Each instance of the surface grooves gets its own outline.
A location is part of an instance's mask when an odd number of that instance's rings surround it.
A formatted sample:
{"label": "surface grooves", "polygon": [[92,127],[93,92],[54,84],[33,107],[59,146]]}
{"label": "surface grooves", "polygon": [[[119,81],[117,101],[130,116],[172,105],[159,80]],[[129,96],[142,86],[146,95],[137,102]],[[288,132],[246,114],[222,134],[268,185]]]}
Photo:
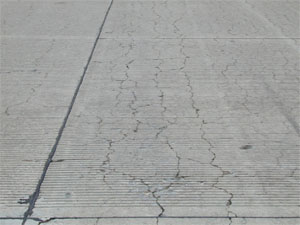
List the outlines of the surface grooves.
{"label": "surface grooves", "polygon": [[14,1],[4,0],[1,18],[1,47],[4,53],[0,73],[3,77],[1,110],[0,167],[0,224],[37,225],[41,224],[82,225],[155,225],[196,225],[200,224],[223,225],[275,225],[300,224],[299,111],[299,54],[300,36],[299,21],[300,13],[298,0],[203,1],[187,0],[115,0],[88,1],[80,0]]}
{"label": "surface grooves", "polygon": [[[156,216],[98,216],[100,217],[94,216],[96,217],[52,217],[48,219],[52,219],[64,220],[73,219],[77,219],[79,220],[84,219],[82,220],[89,219],[139,219],[155,219],[158,217]],[[186,218],[191,219],[195,218],[196,219],[226,219],[231,218],[233,217],[227,216],[161,216],[160,219],[169,218],[178,219],[182,219]],[[238,216],[233,218],[237,219],[265,219],[300,219],[300,217],[288,216],[284,217],[278,216],[279,217],[269,216]],[[21,217],[0,217],[1,220],[19,220],[24,219]],[[38,221],[43,221],[42,219],[35,217],[31,217],[27,219],[29,220]]]}
{"label": "surface grooves", "polygon": [[28,218],[32,213],[34,208],[40,192],[41,186],[44,180],[48,169],[51,163],[62,135],[70,114],[72,110],[74,104],[80,88],[82,84],[86,74],[89,65],[92,58],[99,39],[103,29],[105,23],[113,3],[113,0],[111,0],[110,4],[107,10],[94,43],[86,64],[84,68],[83,73],[76,88],[70,104],[66,115],[60,128],[55,142],[53,146],[43,169],[43,171],[35,190],[33,194],[29,196],[28,203],[29,201],[29,205],[27,210],[24,214],[22,225],[24,225],[26,222]]}

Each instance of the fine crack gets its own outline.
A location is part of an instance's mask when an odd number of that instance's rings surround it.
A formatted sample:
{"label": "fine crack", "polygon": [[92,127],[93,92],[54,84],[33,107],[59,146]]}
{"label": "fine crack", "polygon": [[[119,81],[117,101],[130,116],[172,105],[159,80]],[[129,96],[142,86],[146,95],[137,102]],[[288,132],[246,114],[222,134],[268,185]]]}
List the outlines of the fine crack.
{"label": "fine crack", "polygon": [[102,166],[104,166],[108,164],[109,164],[111,159],[110,160],[110,155],[111,155],[116,151],[112,148],[112,144],[115,143],[110,139],[106,140],[108,141],[108,153],[107,153],[105,158],[107,159],[103,161]]}
{"label": "fine crack", "polygon": [[226,203],[226,205],[227,215],[230,223],[229,224],[229,225],[232,224],[232,219],[233,217],[237,217],[237,214],[236,214],[230,210],[230,208],[232,204],[232,200],[234,197],[233,193],[230,192],[226,189],[218,186],[219,180],[225,176],[231,174],[231,172],[225,170],[224,171],[222,167],[215,163],[215,161],[217,157],[216,153],[213,150],[214,147],[212,143],[206,138],[206,133],[203,127],[206,123],[203,119],[200,129],[202,133],[201,138],[201,139],[205,141],[209,146],[208,150],[212,155],[211,161],[208,163],[213,167],[214,167],[219,170],[222,174],[216,178],[216,180],[211,186],[226,193],[229,197]]}
{"label": "fine crack", "polygon": [[[152,80],[155,82],[155,87],[160,93],[159,97],[160,99],[160,104],[162,108],[161,115],[162,116],[164,116],[164,114],[167,110],[167,108],[168,107],[164,106],[164,97],[165,97],[164,93],[160,87],[159,89],[159,83],[158,79],[159,75],[162,71],[163,70],[159,67],[163,64],[163,59],[159,59],[160,63],[155,67],[158,71],[156,72],[154,76],[156,77]],[[160,50],[159,52],[159,57],[160,55]]]}
{"label": "fine crack", "polygon": [[158,128],[158,132],[155,134],[155,138],[158,139],[162,132],[168,128],[168,125],[164,125],[164,126]]}
{"label": "fine crack", "polygon": [[20,102],[15,104],[13,104],[9,106],[8,105],[4,113],[8,116],[10,115],[10,108],[25,104],[28,103],[35,95],[37,87],[38,89],[42,84],[41,82],[40,84],[33,88],[32,86],[31,91],[31,93],[30,94],[25,101]]}
{"label": "fine crack", "polygon": [[140,124],[142,124],[142,122],[141,121],[137,119],[136,121],[137,121],[136,127],[134,128],[133,132],[136,133],[138,132]]}
{"label": "fine crack", "polygon": [[[104,172],[102,181],[111,189],[112,189],[110,185],[107,183],[106,179],[107,175],[109,175],[111,170],[110,170],[109,166],[110,168],[111,159],[111,155],[115,153],[115,149],[111,146],[114,146],[112,145],[119,142],[123,140],[128,136],[127,133],[122,133],[123,137],[118,140],[114,141],[111,139],[105,139],[108,143],[108,151],[105,157],[106,158],[102,163],[100,167],[104,169],[100,169],[100,171]],[[106,171],[108,170],[109,172]]]}
{"label": "fine crack", "polygon": [[156,194],[158,193],[158,192],[169,189],[173,184],[174,183],[171,183],[165,187],[161,188],[163,189],[159,189],[155,188],[154,190],[151,190],[151,186],[147,183],[141,178],[136,178],[138,177],[134,176],[131,174],[119,171],[117,169],[113,168],[109,168],[110,171],[116,173],[118,173],[122,175],[130,177],[131,179],[135,181],[139,181],[142,184],[147,188],[147,192],[150,193],[151,193],[151,195],[155,200],[156,205],[159,207],[160,211],[160,212],[156,217],[156,224],[158,225],[159,219],[159,218],[163,216],[165,210],[161,203],[159,202],[160,196]]}
{"label": "fine crack", "polygon": [[183,44],[184,39],[181,39],[180,46],[181,46],[180,53],[184,56],[183,65],[178,69],[184,74],[185,78],[187,81],[187,85],[189,89],[191,104],[192,102],[192,108],[194,109],[196,117],[199,118],[200,116],[199,111],[201,110],[194,105],[197,103],[195,103],[193,87],[192,87],[190,78],[188,74],[185,70],[187,60],[190,58],[189,56],[185,54],[184,49],[184,42]]}
{"label": "fine crack", "polygon": [[185,177],[186,176],[181,176],[180,173],[180,164],[181,158],[177,152],[175,151],[174,147],[170,144],[168,140],[167,139],[166,143],[172,152],[174,152],[175,155],[177,159],[177,172],[175,176],[175,179],[180,179]]}
{"label": "fine crack", "polygon": [[239,84],[237,79],[235,79],[235,82],[236,86],[240,88],[240,90],[244,92],[245,93],[244,97],[244,101],[241,103],[246,110],[251,114],[252,114],[252,113],[248,106],[249,100],[249,95],[248,90],[244,88]]}
{"label": "fine crack", "polygon": [[128,105],[128,106],[132,111],[133,118],[134,117],[136,117],[136,115],[138,112],[137,108],[135,107],[134,107],[136,100],[137,102],[137,97],[135,93],[135,91],[131,91],[133,98]]}
{"label": "fine crack", "polygon": [[53,39],[52,40],[49,47],[45,50],[47,51],[42,52],[44,53],[42,54],[37,58],[34,60],[33,65],[34,63],[37,67],[38,66],[41,60],[47,55],[48,55],[49,52],[52,51],[53,48],[56,41],[57,40]]}
{"label": "fine crack", "polygon": [[151,193],[153,198],[154,198],[157,205],[160,209],[161,211],[156,218],[156,224],[158,225],[159,221],[159,216],[160,218],[163,214],[165,210],[163,206],[160,204],[159,199],[161,197],[156,195],[156,194],[158,190],[156,189],[152,191],[150,185],[146,183],[143,179],[140,179],[140,182],[147,187],[149,193]]}
{"label": "fine crack", "polygon": [[[155,8],[156,8],[156,4],[154,0],[152,3],[154,4],[152,5],[151,9],[156,17],[158,19],[154,19],[153,22],[154,22],[153,31],[158,35],[154,38],[158,38],[159,37],[161,33],[159,32],[157,28],[159,24],[159,23],[160,22],[164,20],[163,19],[161,15],[157,12]],[[166,3],[164,2],[163,2],[164,4]],[[156,21],[160,21],[158,22]]]}
{"label": "fine crack", "polygon": [[[120,96],[122,95],[123,89],[127,89],[123,87],[124,83],[129,80],[129,75],[128,75],[130,68],[130,63],[131,65],[134,61],[135,60],[131,60],[125,65],[126,67],[125,78],[117,81],[121,82],[119,84],[119,91],[115,98],[117,102],[116,102],[115,106],[118,106],[119,105],[121,101],[120,100]],[[130,47],[128,51],[125,55],[126,56],[127,56],[132,48],[132,45],[130,45]]]}
{"label": "fine crack", "polygon": [[[108,152],[105,157],[106,158],[102,163],[101,167],[106,167],[107,164],[108,166],[108,168],[111,161],[111,160],[110,156],[116,151],[112,148],[112,144],[115,143],[110,139],[106,140],[108,141]],[[100,170],[104,172],[103,177],[103,179],[102,179],[105,184],[111,189],[112,189],[110,185],[108,184],[106,180],[106,177],[109,173],[105,170],[107,169],[102,169],[104,170]]]}
{"label": "fine crack", "polygon": [[229,67],[233,67],[236,66],[237,60],[238,59],[233,59],[233,63],[229,64],[226,65],[225,69],[222,70],[221,73],[224,77],[228,79],[227,74],[226,75],[227,71],[228,73]]}

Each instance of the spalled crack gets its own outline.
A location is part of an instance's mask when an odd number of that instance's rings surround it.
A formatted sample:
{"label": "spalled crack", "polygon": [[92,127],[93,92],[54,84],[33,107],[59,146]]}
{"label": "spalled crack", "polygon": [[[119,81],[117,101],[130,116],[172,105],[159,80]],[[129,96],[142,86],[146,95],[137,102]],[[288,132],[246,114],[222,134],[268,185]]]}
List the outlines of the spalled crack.
{"label": "spalled crack", "polygon": [[199,111],[200,113],[200,109],[196,107],[195,103],[193,87],[192,87],[190,78],[188,74],[185,70],[187,60],[190,58],[189,56],[185,54],[184,49],[184,42],[183,44],[184,39],[181,39],[180,43],[181,49],[180,47],[180,52],[184,57],[183,64],[179,69],[184,75],[187,82],[187,87],[188,85],[190,95],[190,99],[192,107],[195,112],[196,117],[199,118],[200,116]]}
{"label": "spalled crack", "polygon": [[214,147],[212,143],[206,137],[206,133],[204,129],[204,125],[207,124],[203,119],[200,129],[202,133],[201,138],[203,140],[209,145],[208,151],[211,153],[212,157],[210,162],[209,163],[211,166],[217,169],[221,172],[221,175],[217,177],[215,182],[211,185],[212,187],[222,191],[226,193],[229,197],[226,203],[226,205],[227,215],[230,223],[229,224],[229,225],[232,224],[232,218],[237,217],[237,214],[230,210],[230,208],[232,204],[232,200],[234,197],[233,193],[230,192],[226,189],[218,186],[219,180],[225,176],[231,174],[231,172],[229,171],[224,170],[222,167],[215,163],[215,161],[217,157],[216,153],[213,150]]}

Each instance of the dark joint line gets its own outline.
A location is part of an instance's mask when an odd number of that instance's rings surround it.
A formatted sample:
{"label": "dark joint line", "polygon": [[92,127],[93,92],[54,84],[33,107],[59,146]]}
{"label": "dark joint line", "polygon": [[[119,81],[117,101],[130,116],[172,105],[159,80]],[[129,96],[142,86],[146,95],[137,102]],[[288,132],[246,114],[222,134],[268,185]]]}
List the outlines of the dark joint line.
{"label": "dark joint line", "polygon": [[90,63],[94,53],[96,47],[101,34],[108,15],[113,3],[113,0],[111,0],[110,4],[106,12],[105,16],[101,25],[95,41],[94,42],[91,52],[89,56],[78,84],[76,88],[69,106],[66,115],[60,128],[54,144],[48,156],[48,158],[44,166],[43,171],[33,194],[29,197],[28,201],[29,205],[27,210],[24,214],[22,225],[24,225],[26,222],[29,216],[32,215],[33,211],[34,208],[40,192],[41,186],[44,180],[48,169],[51,163],[63,133],[65,127],[71,112],[77,96],[84,79]]}

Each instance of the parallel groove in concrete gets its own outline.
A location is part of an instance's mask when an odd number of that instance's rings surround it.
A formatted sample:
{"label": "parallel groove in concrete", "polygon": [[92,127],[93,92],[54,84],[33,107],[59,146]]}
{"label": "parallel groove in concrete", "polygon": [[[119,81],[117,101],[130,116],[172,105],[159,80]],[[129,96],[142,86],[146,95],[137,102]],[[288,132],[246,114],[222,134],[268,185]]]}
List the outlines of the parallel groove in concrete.
{"label": "parallel groove in concrete", "polygon": [[84,68],[83,73],[76,88],[68,109],[67,113],[59,130],[58,135],[49,155],[40,178],[35,190],[33,194],[30,196],[28,209],[24,214],[22,225],[26,223],[28,216],[29,216],[33,213],[33,209],[39,196],[39,191],[40,193],[41,186],[44,180],[48,169],[51,163],[62,135],[63,132],[74,104],[80,88],[81,86],[94,53],[96,47],[100,36],[108,15],[113,3],[113,0],[111,0],[110,4],[106,12],[102,23],[100,27],[90,54],[88,58],[87,62]]}
{"label": "parallel groove in concrete", "polygon": [[[117,0],[98,44],[85,71],[87,75],[75,99],[69,108],[57,141],[57,151],[49,156],[40,185],[41,191],[32,216],[27,218],[28,225],[34,220],[44,223],[83,224],[138,224],[138,218],[146,224],[210,224],[204,218],[211,218],[211,224],[255,224],[257,218],[265,218],[266,224],[297,224],[299,217],[299,98],[299,38],[297,1],[276,2],[251,0],[245,1],[139,1]],[[20,144],[12,145],[13,140],[22,144],[25,149],[51,149],[53,136],[42,137],[48,131],[55,134],[55,125],[41,124],[46,130],[31,130],[31,126],[39,123],[30,121],[29,126],[24,122],[24,130],[17,132],[18,122],[13,123],[14,130],[2,140],[9,151],[5,157],[10,164],[1,178],[10,181],[0,186],[7,190],[16,182],[9,173],[17,165],[14,160],[22,162],[17,170],[33,169],[25,172],[29,177],[23,195],[34,188],[36,175],[44,161],[43,155],[34,156],[34,162],[30,162],[31,158],[18,155]],[[17,65],[15,69],[28,71],[15,71],[5,67],[6,81],[11,86],[18,82],[17,72],[27,78],[21,79],[27,89],[40,85],[39,79],[35,79],[34,65]],[[40,39],[51,45],[51,39],[42,33],[24,31],[27,37],[14,26],[7,25],[5,37],[15,40]],[[40,107],[28,104],[23,107],[10,107],[3,112],[9,119],[22,121],[22,112],[39,114]],[[14,195],[22,196],[23,190],[18,189],[2,196],[0,202],[7,209],[14,209],[16,202]],[[83,35],[79,30],[76,37],[68,37],[72,24],[66,29],[68,36],[64,36],[56,30],[53,40],[79,39]],[[55,102],[48,101],[62,113],[68,108],[57,97]],[[24,3],[29,18],[35,18],[38,14],[34,9],[31,15],[29,4]],[[53,74],[63,70],[64,62],[55,62],[60,69],[53,69]],[[40,70],[45,72],[52,64],[47,62]],[[48,80],[48,84],[60,79],[57,75]],[[253,223],[236,218],[253,218]],[[26,199],[20,199],[20,206],[26,206]],[[59,116],[49,113],[50,117],[59,121]],[[203,218],[201,222],[188,220],[192,218]],[[12,24],[15,19],[9,16],[8,24]],[[29,79],[24,75],[33,74]],[[43,110],[41,118],[46,118]],[[69,73],[74,71],[65,69]]]}
{"label": "parallel groove in concrete", "polygon": [[[139,53],[141,46],[150,46],[147,51],[160,42],[156,41],[134,41],[136,52],[131,55],[139,54],[138,62],[132,63],[128,72],[129,77],[141,84],[136,88],[128,84],[119,103],[124,106],[114,106],[118,81],[122,82],[126,69],[121,67],[132,58],[128,56],[120,59],[119,68],[111,71],[110,59],[100,46],[93,63],[87,80],[84,85],[61,142],[55,158],[56,164],[50,168],[43,187],[45,194],[39,200],[36,215],[43,215],[43,210],[52,210],[53,216],[58,215],[80,213],[80,207],[84,206],[90,209],[89,215],[102,214],[108,211],[115,215],[126,209],[132,216],[153,215],[150,208],[157,209],[157,205],[140,179],[160,191],[159,203],[167,210],[167,216],[174,216],[177,208],[188,216],[200,214],[204,216],[214,214],[214,206],[218,210],[228,199],[228,194],[221,190],[211,189],[211,185],[218,179],[218,186],[235,194],[230,208],[240,216],[259,216],[263,210],[268,210],[268,215],[276,216],[282,208],[286,216],[297,215],[299,172],[293,170],[298,167],[299,145],[295,140],[297,135],[289,124],[283,125],[284,118],[276,113],[260,117],[242,109],[225,112],[215,112],[211,115],[201,114],[197,118],[189,104],[181,108],[180,104],[190,101],[181,73],[167,71],[172,69],[177,70],[183,57],[174,57],[165,63],[165,67],[161,69],[160,89],[164,91],[179,89],[177,97],[182,97],[183,101],[164,98],[164,106],[170,107],[177,102],[179,106],[173,111],[168,111],[162,116],[158,94],[150,91],[153,87],[150,81],[156,65]],[[261,75],[273,85],[272,72],[281,67],[278,78],[284,80],[283,70],[291,70],[287,85],[280,83],[279,88],[286,90],[296,90],[296,81],[293,60],[283,68],[278,63],[276,69],[271,62],[258,63],[253,56],[253,62],[245,59],[246,49],[242,56],[245,60],[226,71],[230,75],[231,83],[219,76],[227,65],[219,62],[216,69],[197,69],[197,63],[189,63],[185,70],[193,81],[212,87],[216,84],[220,85],[215,93],[220,93],[223,87],[233,99],[236,92],[230,92],[229,87],[239,89],[233,86],[235,78],[250,94],[263,95],[265,91],[258,76],[246,77],[251,74],[246,68],[251,68],[253,73]],[[209,163],[211,156],[207,150],[211,146],[201,138],[201,122],[207,121],[205,126],[206,136],[212,143],[217,157],[215,162],[230,173],[224,176]],[[131,103],[133,98],[129,90],[136,91],[138,105],[143,105],[149,101],[151,106],[146,109],[141,107],[135,117],[125,106]],[[218,97],[201,92],[193,92],[200,109],[209,103],[208,99],[215,101]],[[178,167],[174,155],[167,146],[165,137],[181,157],[180,164],[180,173],[184,178],[175,178]],[[116,39],[101,42],[107,49],[123,51],[117,45],[123,41]],[[177,118],[176,123],[170,125],[158,139],[155,134],[168,121]],[[291,99],[293,92],[282,92],[287,105],[297,104],[297,100]],[[194,45],[195,50],[200,56],[208,48]],[[249,128],[249,117],[255,121],[251,125],[255,128],[241,132],[242,128]],[[255,109],[257,99],[247,101],[251,109]],[[175,75],[180,78],[172,83],[167,79]],[[258,44],[247,42],[251,48],[259,48]],[[265,104],[274,105],[272,98],[265,100]],[[171,182],[170,192],[162,190]],[[54,210],[57,205],[65,212],[61,213]],[[247,143],[252,145],[250,149],[241,149]],[[106,164],[105,154],[109,154],[110,162]],[[274,42],[268,42],[275,48],[281,48]],[[275,120],[280,129],[272,129]],[[137,120],[142,122],[135,133]],[[110,74],[116,80],[114,84],[109,78]],[[289,53],[295,55],[294,49],[289,48]],[[282,56],[278,56],[274,60],[282,61]],[[128,135],[122,141],[122,132]],[[240,158],[232,163],[234,155]],[[212,76],[206,81],[205,73]],[[177,112],[182,112],[181,116],[173,116]],[[198,210],[186,213],[194,207]],[[168,60],[165,56],[157,60]],[[139,215],[137,209],[144,210]],[[236,76],[241,73],[247,73],[243,76]],[[206,112],[206,108],[198,113]],[[218,215],[226,215],[225,211]],[[101,87],[102,92],[96,92]],[[209,211],[199,211],[204,208]],[[110,139],[114,144],[109,145]],[[268,153],[269,161],[265,158]],[[290,214],[285,213],[290,209]],[[126,44],[131,43],[128,39]]]}

